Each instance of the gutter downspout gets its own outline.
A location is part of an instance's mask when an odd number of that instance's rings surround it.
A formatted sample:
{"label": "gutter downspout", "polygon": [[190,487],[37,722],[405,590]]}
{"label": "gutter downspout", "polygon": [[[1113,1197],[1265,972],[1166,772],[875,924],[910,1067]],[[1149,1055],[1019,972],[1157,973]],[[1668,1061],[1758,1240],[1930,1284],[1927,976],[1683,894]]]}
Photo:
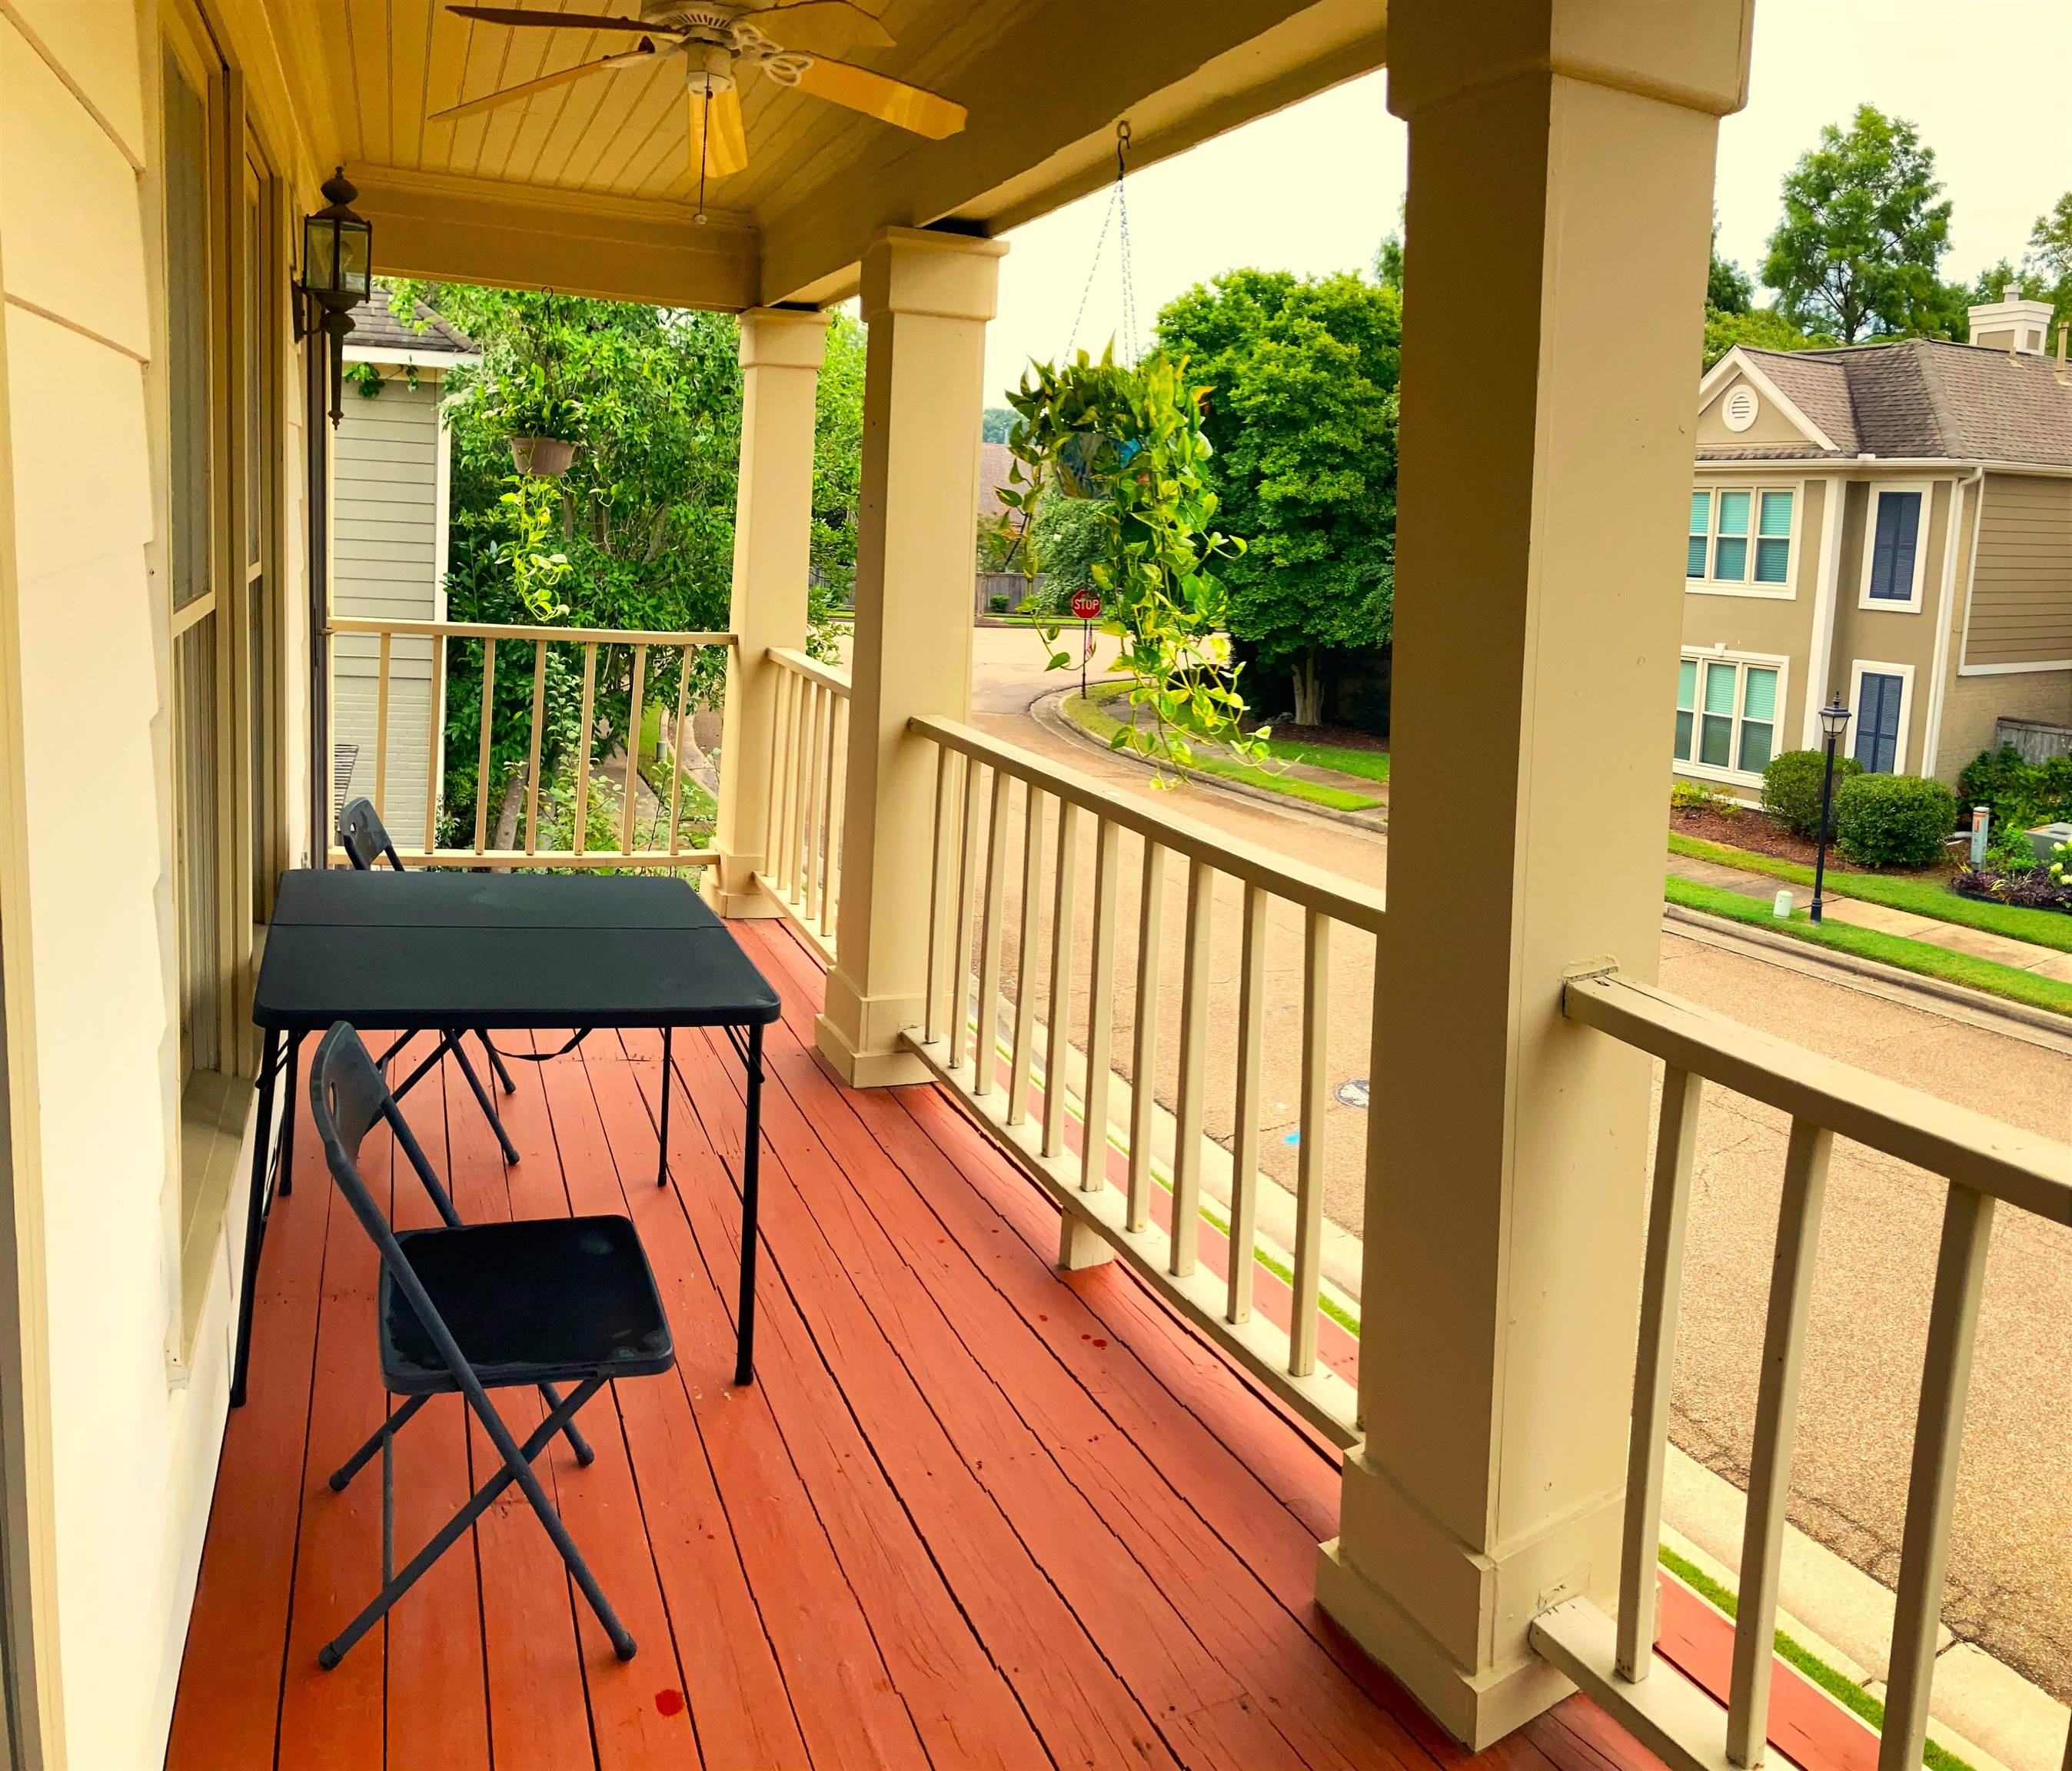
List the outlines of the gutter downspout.
{"label": "gutter downspout", "polygon": [[[1942,598],[1938,606],[1930,696],[1924,726],[1920,771],[1924,778],[1934,779],[1939,758],[1940,730],[1949,667],[1950,641],[1955,611],[1959,528],[1966,491],[1974,490],[1971,560],[1975,560],[1979,514],[1982,512],[1984,466],[1952,485]],[[1967,633],[1970,610],[1970,580],[1967,573],[1965,586],[1964,614]]]}

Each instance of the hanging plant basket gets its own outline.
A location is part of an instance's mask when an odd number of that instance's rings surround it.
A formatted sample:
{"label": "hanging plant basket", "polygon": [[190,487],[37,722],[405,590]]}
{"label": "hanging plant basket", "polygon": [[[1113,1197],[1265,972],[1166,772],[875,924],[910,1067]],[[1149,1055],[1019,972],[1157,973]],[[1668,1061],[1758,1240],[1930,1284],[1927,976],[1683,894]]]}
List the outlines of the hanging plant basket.
{"label": "hanging plant basket", "polygon": [[1100,433],[1075,432],[1063,438],[1052,454],[1052,465],[1058,491],[1067,498],[1100,499],[1108,496],[1108,485],[1144,447],[1141,440],[1120,440]]}
{"label": "hanging plant basket", "polygon": [[574,442],[533,435],[512,435],[508,440],[515,468],[520,475],[558,479],[567,473],[578,445]]}

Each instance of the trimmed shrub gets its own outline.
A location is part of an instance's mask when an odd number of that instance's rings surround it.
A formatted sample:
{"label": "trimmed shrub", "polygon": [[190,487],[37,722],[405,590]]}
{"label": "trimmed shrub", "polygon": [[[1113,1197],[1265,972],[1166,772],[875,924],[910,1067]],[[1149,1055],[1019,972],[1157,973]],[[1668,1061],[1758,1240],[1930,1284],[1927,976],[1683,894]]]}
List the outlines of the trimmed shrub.
{"label": "trimmed shrub", "polygon": [[2027,828],[2072,816],[2072,757],[2055,757],[2041,764],[2029,764],[2012,745],[1980,753],[1960,775],[1959,787],[1961,803],[1967,807],[1982,803],[1990,807],[1993,829]]}
{"label": "trimmed shrub", "polygon": [[1859,865],[1869,868],[1922,867],[1936,860],[1957,821],[1956,799],[1949,787],[1939,782],[1909,775],[1858,774],[1837,788],[1835,798],[1836,839],[1843,853]]}
{"label": "trimmed shrub", "polygon": [[[1823,751],[1801,750],[1780,753],[1765,768],[1761,798],[1762,807],[1799,837],[1810,841],[1818,840],[1822,788],[1825,763]],[[1851,757],[1838,754],[1835,766],[1835,790],[1837,805],[1844,781],[1862,774],[1861,765]],[[1830,836],[1834,834],[1834,811],[1831,808]]]}

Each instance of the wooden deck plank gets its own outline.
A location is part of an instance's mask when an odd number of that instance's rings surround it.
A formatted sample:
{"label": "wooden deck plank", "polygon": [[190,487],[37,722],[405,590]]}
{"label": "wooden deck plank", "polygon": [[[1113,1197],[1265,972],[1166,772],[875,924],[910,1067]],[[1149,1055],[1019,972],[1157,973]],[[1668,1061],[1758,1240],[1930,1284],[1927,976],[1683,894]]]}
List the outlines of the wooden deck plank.
{"label": "wooden deck plank", "polygon": [[[958,1729],[956,1764],[1045,1764],[1043,1748],[1057,1765],[1174,1765],[1148,1717],[960,1461],[929,1409],[894,1361],[880,1360],[874,1373],[890,1382],[863,1397],[816,1346],[793,1294],[791,1239],[775,1240],[767,1216],[760,1335],[775,1337],[779,1356],[763,1361],[763,1379],[795,1454],[851,1469],[871,1459],[898,1493],[857,1522],[874,1552],[871,1565],[852,1572],[862,1603],[882,1617],[878,1633],[911,1634],[902,1613],[913,1603],[899,1580],[902,1561],[937,1568],[948,1590],[928,1596],[952,1628],[957,1611],[985,1651],[966,1650],[985,1671],[995,1716],[989,1728],[967,1678],[948,1711]],[[693,1180],[692,1214],[738,1258],[732,1181]],[[830,1370],[849,1406],[841,1416],[803,1403],[795,1375],[817,1365]],[[627,1039],[645,1104],[651,1111],[660,1083],[659,1052],[635,1034]],[[850,1288],[841,1286],[854,1333],[876,1338]],[[734,1062],[727,1047],[707,1046],[712,1063]],[[894,1553],[902,1539],[915,1541],[906,1558]],[[824,1273],[806,1282],[823,1289]],[[678,1113],[701,1131],[697,1116]]]}
{"label": "wooden deck plank", "polygon": [[[490,1742],[475,1542],[471,1532],[436,1563],[388,1615],[385,1724],[388,1765],[436,1764],[444,1771],[489,1771]],[[457,1399],[436,1398],[398,1434],[394,1449],[396,1560],[404,1563],[467,1501],[473,1490],[466,1416]],[[443,1065],[407,1097],[411,1126],[438,1174],[449,1175],[448,1124],[460,1113],[479,1114],[475,1103],[452,1070]],[[396,1140],[383,1136],[388,1161],[390,1222],[398,1230],[432,1227],[440,1222],[436,1209]],[[380,1484],[379,1460],[356,1477],[355,1485]],[[365,1358],[375,1360],[373,1315],[368,1312]],[[405,1054],[405,1075],[417,1060],[414,1053]]]}
{"label": "wooden deck plank", "polygon": [[[898,1768],[925,1768],[928,1761],[806,1484],[773,1419],[767,1383],[742,1391],[730,1386],[734,1325],[717,1285],[731,1281],[731,1255],[711,1273],[674,1190],[656,1190],[671,1209],[647,1214],[642,1232],[668,1307],[679,1354],[678,1368],[742,1565],[788,1688],[796,1716],[813,1763],[832,1771],[855,1760]],[[672,1157],[680,1187],[717,1197],[731,1194],[731,1184],[714,1155],[684,1134],[697,1120],[680,1108],[672,1121]],[[809,1406],[832,1416],[844,1407],[830,1383],[813,1394]],[[869,1484],[868,1469],[836,1469],[819,1473],[837,1483]]]}
{"label": "wooden deck plank", "polygon": [[[280,1682],[292,1595],[327,1223],[334,1190],[323,1177],[305,1091],[298,1088],[288,1109],[298,1116],[296,1146],[304,1185],[276,1207],[262,1250],[254,1297],[253,1340],[247,1404],[229,1414],[187,1637],[196,1676],[182,1678],[177,1694],[168,1752],[169,1766],[271,1765],[280,1712]],[[236,1679],[206,1676],[212,1663],[240,1669]]]}
{"label": "wooden deck plank", "polygon": [[[574,1607],[578,1601],[557,1552],[521,1493],[511,1487],[491,1505],[475,1527],[491,1738],[496,1771],[557,1771],[591,1761],[590,1723]],[[455,1089],[447,1116],[450,1192],[464,1222],[499,1222],[512,1216],[511,1191],[500,1146],[465,1084]],[[533,1175],[552,1165],[552,1134],[543,1095],[536,1088],[499,1099],[499,1111],[518,1148],[532,1157]],[[532,1393],[500,1391],[491,1395],[507,1427],[522,1440],[543,1418],[544,1407]],[[467,1417],[471,1478],[479,1485],[501,1461],[481,1424]],[[558,1506],[561,1471],[577,1469],[565,1441],[555,1444],[534,1465]],[[459,1409],[458,1399],[438,1399],[430,1407]]]}

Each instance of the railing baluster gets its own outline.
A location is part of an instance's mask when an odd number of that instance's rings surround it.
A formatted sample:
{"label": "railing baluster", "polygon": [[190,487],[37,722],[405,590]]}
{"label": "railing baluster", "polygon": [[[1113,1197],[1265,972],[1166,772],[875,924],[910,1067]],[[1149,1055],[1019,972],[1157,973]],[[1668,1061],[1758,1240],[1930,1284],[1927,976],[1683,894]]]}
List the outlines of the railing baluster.
{"label": "railing baluster", "polygon": [[437,847],[438,795],[444,727],[438,716],[442,704],[446,654],[446,638],[442,633],[432,636],[430,647],[430,708],[427,723],[427,759],[424,837],[423,849],[428,855]]}
{"label": "railing baluster", "polygon": [[1138,939],[1126,1220],[1128,1229],[1140,1231],[1149,1225],[1156,1102],[1153,1075],[1157,1051],[1160,954],[1166,851],[1148,836],[1145,840]]}
{"label": "railing baluster", "polygon": [[1024,852],[1022,861],[1018,964],[1006,1123],[1016,1126],[1026,1119],[1033,1052],[1036,973],[1039,952],[1040,917],[1038,910],[1045,837],[1043,809],[1046,796],[1025,783]]}
{"label": "railing baluster", "polygon": [[385,631],[379,637],[377,653],[377,696],[374,802],[377,816],[385,820],[387,815],[386,795],[391,692],[392,634]]}
{"label": "railing baluster", "polygon": [[820,685],[815,685],[812,714],[812,755],[805,818],[806,839],[800,908],[801,916],[810,921],[815,914],[815,905],[822,881],[823,806],[828,787],[824,738],[832,732],[832,696]]}
{"label": "railing baluster", "polygon": [[1291,1310],[1289,1371],[1297,1377],[1306,1377],[1316,1370],[1325,1169],[1323,1126],[1328,1094],[1328,1025],[1331,920],[1312,907],[1305,911],[1304,984],[1296,1235]]}
{"label": "railing baluster", "polygon": [[578,758],[572,841],[573,851],[578,855],[586,850],[587,803],[591,756],[597,651],[594,642],[585,644],[580,721]]}
{"label": "railing baluster", "polygon": [[1014,779],[1001,770],[993,773],[983,902],[980,968],[973,1042],[973,1094],[983,1099],[994,1087],[997,1065],[997,1032],[1003,928],[1004,877],[1009,790]]}
{"label": "railing baluster", "polygon": [[819,927],[824,938],[834,933],[841,882],[841,860],[845,801],[847,744],[849,717],[848,698],[837,696],[831,722],[828,763],[832,787],[829,799]]}
{"label": "railing baluster", "polygon": [[648,648],[644,644],[635,647],[631,672],[628,720],[626,734],[627,757],[621,820],[620,849],[622,853],[633,853],[637,795],[639,753],[643,736],[644,681]]}
{"label": "railing baluster", "polygon": [[800,681],[793,672],[773,662],[767,667],[777,672],[775,689],[764,833],[763,873],[775,890],[777,883],[782,850],[781,833],[785,800],[784,774],[787,760],[784,739],[788,729],[788,703]]}
{"label": "railing baluster", "polygon": [[536,850],[537,818],[543,754],[545,701],[548,657],[547,642],[536,642],[530,732],[528,744],[525,853],[531,855]]}
{"label": "railing baluster", "polygon": [[824,934],[827,930],[835,863],[837,832],[834,823],[839,761],[836,740],[844,702],[831,692],[827,694],[820,779],[817,869],[812,914]]}
{"label": "railing baluster", "polygon": [[492,750],[493,686],[496,641],[493,639],[483,639],[483,669],[481,696],[475,853],[480,855],[487,847],[487,815],[491,783],[490,773]]}
{"label": "railing baluster", "polygon": [[1234,1325],[1248,1321],[1252,1313],[1255,1274],[1264,996],[1265,945],[1268,895],[1260,886],[1247,882],[1243,898],[1240,992],[1227,1318]]}
{"label": "railing baluster", "polygon": [[693,647],[684,647],[680,659],[679,684],[671,739],[671,795],[668,816],[668,853],[673,857],[680,852],[680,819],[684,772],[682,754],[689,683],[692,673]]}
{"label": "railing baluster", "polygon": [[1199,1239],[1201,1180],[1205,1146],[1203,1128],[1211,923],[1215,875],[1212,867],[1198,857],[1188,863],[1186,918],[1185,926],[1171,1228],[1169,1241],[1169,1271],[1179,1278],[1192,1275],[1197,1264]]}
{"label": "railing baluster", "polygon": [[1617,1646],[1618,1673],[1630,1682],[1645,1679],[1652,1667],[1658,1592],[1656,1572],[1669,1409],[1692,1173],[1703,1079],[1671,1066],[1664,1073],[1644,1268],[1628,1465]]}
{"label": "railing baluster", "polygon": [[1098,1192],[1106,1186],[1111,1086],[1114,980],[1119,898],[1120,827],[1105,819],[1096,819],[1092,947],[1089,964],[1088,1023],[1086,1046],[1087,1076],[1082,1101],[1081,1188],[1083,1191]]}
{"label": "railing baluster", "polygon": [[800,873],[800,852],[803,841],[803,812],[810,756],[806,738],[816,684],[802,676],[797,680],[786,742],[791,758],[787,770],[782,869],[779,877],[781,890],[787,901],[796,901]]}
{"label": "railing baluster", "polygon": [[1059,802],[1056,869],[1052,919],[1050,968],[1044,1070],[1044,1094],[1042,1151],[1046,1155],[1056,1156],[1063,1150],[1071,972],[1075,915],[1079,808],[1062,799]]}
{"label": "railing baluster", "polygon": [[1788,1143],[1757,1402],[1726,1733],[1726,1754],[1733,1764],[1752,1767],[1761,1765],[1765,1748],[1782,1552],[1796,1421],[1797,1406],[1832,1132],[1809,1122],[1794,1120]]}
{"label": "railing baluster", "polygon": [[[1944,1211],[1915,1429],[1892,1642],[1891,1666],[1879,1753],[1879,1771],[1913,1771],[1922,1764],[1955,1501],[1962,1433],[1996,1202],[1992,1197],[1952,1181]],[[2067,1766],[2072,1769],[2072,1740],[2068,1740]]]}
{"label": "railing baluster", "polygon": [[926,976],[923,1008],[923,1038],[931,1045],[942,1038],[942,1001],[946,979],[953,868],[948,844],[952,832],[949,810],[955,792],[955,754],[945,747],[937,746],[931,843]]}
{"label": "railing baluster", "polygon": [[971,984],[971,904],[977,873],[981,766],[976,759],[965,759],[963,816],[958,839],[960,853],[953,906],[948,978],[954,994],[949,1012],[950,1066],[954,1070],[964,1063],[968,1042]]}

